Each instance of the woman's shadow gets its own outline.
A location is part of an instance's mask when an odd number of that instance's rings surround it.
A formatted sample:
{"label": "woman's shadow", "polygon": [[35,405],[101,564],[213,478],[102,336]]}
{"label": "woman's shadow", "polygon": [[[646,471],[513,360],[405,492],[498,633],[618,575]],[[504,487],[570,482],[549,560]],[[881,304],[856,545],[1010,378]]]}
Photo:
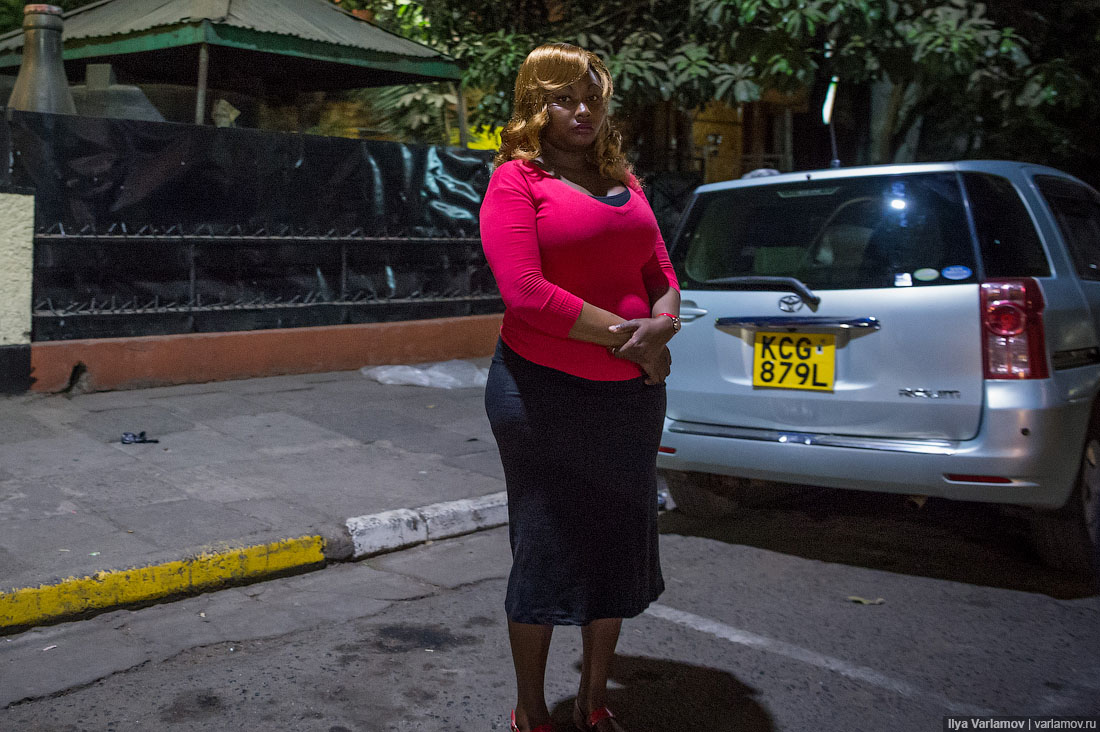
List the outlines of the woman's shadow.
{"label": "woman's shadow", "polygon": [[[771,717],[755,699],[756,692],[725,671],[661,659],[637,656],[616,655],[611,669],[608,705],[629,732],[684,732],[690,730],[713,732],[764,732],[774,729]],[[559,730],[572,730],[573,697],[556,704],[551,714]]]}

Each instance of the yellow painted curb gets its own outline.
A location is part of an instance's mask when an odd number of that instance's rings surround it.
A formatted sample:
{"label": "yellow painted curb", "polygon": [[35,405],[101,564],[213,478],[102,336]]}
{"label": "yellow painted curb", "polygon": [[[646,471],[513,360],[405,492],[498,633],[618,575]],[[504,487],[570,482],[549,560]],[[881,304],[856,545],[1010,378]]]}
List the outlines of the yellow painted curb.
{"label": "yellow painted curb", "polygon": [[260,545],[203,554],[183,560],[125,570],[106,571],[81,578],[69,578],[57,584],[0,592],[0,628],[29,626],[90,611],[149,601],[198,591],[323,562],[324,539],[319,536],[303,536]]}

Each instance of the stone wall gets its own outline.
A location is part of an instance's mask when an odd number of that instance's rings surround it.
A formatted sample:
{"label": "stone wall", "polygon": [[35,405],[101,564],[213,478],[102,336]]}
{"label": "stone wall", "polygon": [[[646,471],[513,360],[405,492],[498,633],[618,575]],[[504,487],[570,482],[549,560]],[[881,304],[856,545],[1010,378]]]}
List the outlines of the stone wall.
{"label": "stone wall", "polygon": [[34,211],[34,196],[28,194],[0,192],[0,393],[18,393],[28,390],[30,383],[30,377]]}

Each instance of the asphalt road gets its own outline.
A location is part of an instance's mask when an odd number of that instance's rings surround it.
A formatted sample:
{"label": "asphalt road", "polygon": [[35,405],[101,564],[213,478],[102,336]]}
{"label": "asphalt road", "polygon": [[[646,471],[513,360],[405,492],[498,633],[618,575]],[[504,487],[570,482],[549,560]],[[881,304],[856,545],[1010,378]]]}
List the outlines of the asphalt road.
{"label": "asphalt road", "polygon": [[[1100,599],[1092,587],[1043,569],[1027,547],[1018,524],[983,506],[930,502],[922,511],[907,510],[898,497],[822,491],[714,522],[692,521],[674,512],[662,516],[662,552],[667,591],[648,612],[624,625],[610,703],[632,732],[811,730],[941,730],[945,714],[1100,715]],[[498,529],[368,560],[134,611],[122,611],[0,639],[0,730],[75,732],[84,730],[445,731],[504,730],[514,688],[501,608],[508,562],[506,532]],[[551,652],[548,694],[565,731],[578,677],[579,633],[568,628],[558,630]]]}

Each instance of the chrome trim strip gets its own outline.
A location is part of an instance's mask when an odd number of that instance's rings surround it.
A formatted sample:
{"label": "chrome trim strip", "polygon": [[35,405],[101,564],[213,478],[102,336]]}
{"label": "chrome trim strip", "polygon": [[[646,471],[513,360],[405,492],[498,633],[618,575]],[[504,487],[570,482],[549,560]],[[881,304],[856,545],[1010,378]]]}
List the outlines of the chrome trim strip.
{"label": "chrome trim strip", "polygon": [[772,328],[803,328],[852,329],[865,329],[878,330],[882,327],[880,321],[874,317],[849,318],[768,316],[742,318],[732,317],[716,318],[715,327],[722,328],[729,328],[733,327],[765,329]]}
{"label": "chrome trim strip", "polygon": [[1100,363],[1100,349],[1094,347],[1088,348],[1062,351],[1052,354],[1052,364],[1056,370],[1061,370]]}
{"label": "chrome trim strip", "polygon": [[703,284],[714,286],[725,286],[735,290],[746,290],[763,291],[772,290],[789,291],[794,293],[815,311],[820,304],[821,298],[800,280],[794,277],[778,276],[750,276],[725,277],[707,280]]}
{"label": "chrome trim strip", "polygon": [[959,445],[958,441],[938,440],[905,440],[872,438],[735,427],[676,421],[672,421],[668,429],[671,433],[771,442],[787,444],[812,445],[893,452],[914,453],[938,455],[951,455],[957,452]]}

